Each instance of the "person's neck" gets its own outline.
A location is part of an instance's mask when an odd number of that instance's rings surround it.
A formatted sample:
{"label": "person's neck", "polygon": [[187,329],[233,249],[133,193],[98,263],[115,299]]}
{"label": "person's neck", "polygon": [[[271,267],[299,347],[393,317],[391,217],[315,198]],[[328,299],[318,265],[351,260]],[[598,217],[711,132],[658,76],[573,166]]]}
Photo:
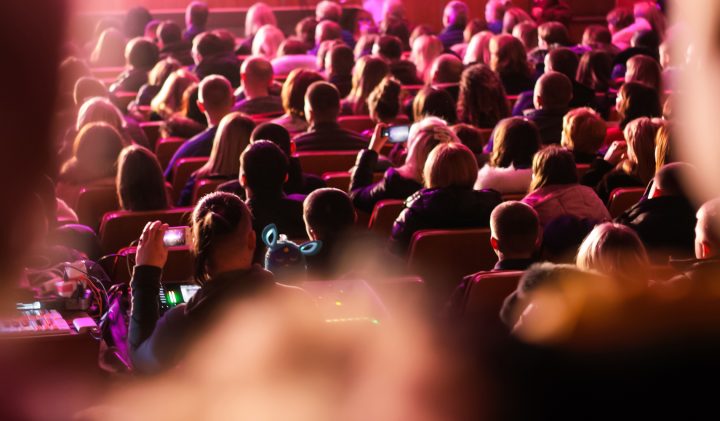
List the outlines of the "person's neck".
{"label": "person's neck", "polygon": [[315,119],[309,124],[314,127],[320,126],[336,124],[338,120],[334,119],[323,119],[317,120],[319,119]]}
{"label": "person's neck", "polygon": [[247,199],[260,198],[273,198],[282,197],[284,193],[283,193],[282,189],[275,191],[255,191],[245,186],[245,194]]}
{"label": "person's neck", "polygon": [[250,85],[246,85],[243,87],[245,95],[245,98],[249,100],[252,99],[264,97],[268,96],[269,94],[267,87],[255,87]]}
{"label": "person's neck", "polygon": [[246,271],[252,269],[252,258],[243,258],[239,259],[231,259],[233,260],[224,259],[213,264],[211,268],[208,268],[208,274],[210,279],[214,278],[220,274],[229,272],[240,271]]}
{"label": "person's neck", "polygon": [[222,119],[227,113],[228,112],[223,111],[221,112],[214,113],[208,112],[205,113],[208,123],[208,128],[210,128],[218,125]]}

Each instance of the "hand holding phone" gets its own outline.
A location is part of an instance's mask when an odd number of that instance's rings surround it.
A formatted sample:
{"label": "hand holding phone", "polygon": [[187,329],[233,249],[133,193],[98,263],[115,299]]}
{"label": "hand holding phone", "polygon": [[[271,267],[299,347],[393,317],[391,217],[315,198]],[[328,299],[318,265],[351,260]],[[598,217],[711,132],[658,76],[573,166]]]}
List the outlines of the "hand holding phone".
{"label": "hand holding phone", "polygon": [[385,129],[384,135],[388,138],[391,143],[403,143],[408,140],[410,127],[409,125],[398,125],[394,126],[390,126]]}
{"label": "hand holding phone", "polygon": [[136,264],[139,266],[152,266],[162,268],[166,263],[168,251],[164,243],[164,235],[168,228],[167,224],[164,224],[160,221],[155,221],[147,224],[144,229],[139,241],[136,253]]}

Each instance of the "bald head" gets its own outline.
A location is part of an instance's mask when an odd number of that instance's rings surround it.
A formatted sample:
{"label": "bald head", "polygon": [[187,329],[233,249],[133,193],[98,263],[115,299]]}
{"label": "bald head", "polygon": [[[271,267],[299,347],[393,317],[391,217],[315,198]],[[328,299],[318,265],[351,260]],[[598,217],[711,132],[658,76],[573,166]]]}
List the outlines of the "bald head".
{"label": "bald head", "polygon": [[491,238],[492,245],[501,259],[514,258],[531,258],[539,242],[540,228],[539,218],[537,212],[527,204],[517,201],[508,201],[500,204],[493,211],[490,218]]}
{"label": "bald head", "polygon": [[704,203],[697,213],[697,221],[695,231],[695,253],[697,258],[701,259],[715,257],[720,255],[720,225],[719,221],[720,215],[720,198],[716,198]]}
{"label": "bald head", "polygon": [[559,109],[566,108],[571,100],[573,95],[573,89],[571,80],[562,73],[551,71],[544,74],[536,83],[534,93],[534,104],[536,109]]}
{"label": "bald head", "polygon": [[466,3],[462,1],[456,0],[451,1],[445,6],[443,16],[443,23],[445,27],[452,26],[459,26],[463,27],[467,24],[468,16],[468,7]]}
{"label": "bald head", "polygon": [[684,186],[694,178],[695,168],[690,164],[679,162],[663,165],[657,172],[654,178],[653,188],[654,190],[652,197],[667,196],[686,196]]}
{"label": "bald head", "polygon": [[462,73],[464,69],[462,61],[457,56],[450,54],[442,54],[434,60],[431,70],[431,79],[432,83],[459,83]]}
{"label": "bald head", "polygon": [[198,96],[198,104],[205,113],[208,118],[210,124],[214,125],[218,124],[222,117],[229,112],[233,105],[234,100],[232,87],[225,77],[217,75],[212,75],[203,79],[199,85]]}
{"label": "bald head", "polygon": [[265,58],[258,56],[254,56],[245,60],[241,67],[241,81],[246,97],[251,98],[268,95],[268,89],[273,79],[273,69],[271,63]]}
{"label": "bald head", "polygon": [[342,14],[342,7],[338,3],[331,1],[325,0],[318,3],[316,7],[316,20],[319,22],[326,20],[329,20],[335,22],[339,22]]}

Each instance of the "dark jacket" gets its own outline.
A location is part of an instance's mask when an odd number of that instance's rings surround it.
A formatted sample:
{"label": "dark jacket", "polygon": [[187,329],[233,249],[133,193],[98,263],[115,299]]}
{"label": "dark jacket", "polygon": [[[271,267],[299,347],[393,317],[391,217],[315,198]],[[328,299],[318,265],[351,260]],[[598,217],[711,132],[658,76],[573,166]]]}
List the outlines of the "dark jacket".
{"label": "dark jacket", "polygon": [[644,187],[645,185],[639,178],[620,169],[617,169],[603,159],[598,157],[591,164],[589,169],[583,176],[580,181],[581,184],[594,188],[595,191],[600,199],[607,204],[609,201],[612,191],[618,188],[631,187]]}
{"label": "dark jacket", "polygon": [[405,208],[396,220],[392,230],[392,250],[398,254],[403,254],[408,250],[414,233],[420,230],[431,229],[463,229],[488,227],[491,212],[501,201],[501,195],[493,190],[486,190],[478,191],[462,187],[451,187],[447,188],[422,189],[406,200]]}
{"label": "dark jacket", "polygon": [[206,30],[206,28],[204,28],[192,25],[189,25],[183,33],[183,39],[188,42],[192,42],[193,38]]}
{"label": "dark jacket", "polygon": [[280,97],[270,95],[251,99],[243,99],[235,103],[233,110],[250,115],[267,114],[276,113],[279,115],[283,113],[282,101]]}
{"label": "dark jacket", "polygon": [[165,171],[165,177],[167,181],[172,181],[172,170],[176,162],[181,158],[196,157],[209,157],[211,151],[214,138],[217,130],[217,125],[206,129],[194,137],[186,141],[175,153],[171,159]]}
{"label": "dark jacket", "polygon": [[158,94],[162,87],[158,85],[150,85],[149,83],[145,83],[139,90],[135,101],[134,101],[136,105],[141,106],[149,106],[153,98]]}
{"label": "dark jacket", "polygon": [[694,246],[696,218],[696,210],[689,200],[680,196],[666,196],[642,200],[619,216],[615,221],[634,229],[647,249],[653,263],[660,264],[667,264],[669,257],[680,259],[692,258],[694,254]]}
{"label": "dark jacket", "polygon": [[531,77],[523,75],[511,73],[500,73],[500,78],[507,95],[518,95],[523,92],[534,88],[534,83]]}
{"label": "dark jacket", "polygon": [[360,210],[370,213],[372,212],[377,202],[386,199],[400,199],[404,200],[422,188],[422,184],[413,179],[409,179],[403,176],[394,168],[389,168],[384,174],[382,179],[374,184],[373,179],[373,172],[378,160],[378,156],[377,152],[367,149],[359,151],[356,161],[356,165],[351,175],[350,196],[355,207]]}
{"label": "dark jacket", "polygon": [[223,53],[204,58],[195,68],[194,71],[200,80],[204,79],[207,76],[215,74],[223,76],[229,81],[233,88],[237,88],[240,84],[240,62],[234,54],[230,53]]}
{"label": "dark jacket", "polygon": [[193,61],[191,53],[191,43],[187,41],[180,41],[178,42],[164,45],[160,52],[160,58],[163,59],[168,58],[172,58],[180,62],[180,63],[185,66],[193,65]]}
{"label": "dark jacket", "polygon": [[334,74],[329,76],[328,81],[335,86],[338,90],[340,94],[340,98],[345,98],[349,94],[352,89],[352,75],[338,75]]}
{"label": "dark jacket", "polygon": [[280,195],[264,194],[257,194],[252,197],[247,199],[245,203],[251,211],[253,216],[253,228],[256,234],[257,239],[255,257],[254,261],[259,263],[263,261],[266,249],[261,236],[263,229],[267,226],[272,223],[277,226],[279,233],[284,234],[291,240],[300,239],[305,239],[307,236],[303,215],[303,201],[288,197],[281,193]]}
{"label": "dark jacket", "polygon": [[297,152],[308,151],[326,151],[349,150],[359,150],[367,147],[368,143],[366,139],[359,134],[348,130],[342,129],[336,121],[331,123],[319,123],[311,125],[306,133],[297,135],[294,139]]}
{"label": "dark jacket", "polygon": [[140,69],[130,68],[119,75],[117,79],[110,87],[110,92],[137,92],[148,80],[148,72]]}
{"label": "dark jacket", "polygon": [[162,269],[154,266],[136,266],[131,280],[132,298],[132,306],[128,334],[129,349],[133,364],[136,370],[144,372],[156,372],[177,364],[190,342],[207,329],[222,310],[244,298],[249,298],[270,290],[275,286],[272,274],[256,265],[249,270],[227,272],[216,276],[208,282],[185,304],[181,304],[167,311],[164,315],[160,316],[158,296]]}
{"label": "dark jacket", "polygon": [[389,70],[393,77],[394,77],[403,85],[420,85],[424,83],[417,77],[417,68],[415,64],[408,60],[397,60],[389,63]]}
{"label": "dark jacket", "polygon": [[451,47],[456,44],[462,43],[464,40],[464,26],[460,25],[452,25],[447,27],[446,27],[438,34],[438,38],[442,43],[445,49],[449,49]]}
{"label": "dark jacket", "polygon": [[[588,107],[597,108],[595,94],[593,90],[573,80],[572,79],[573,89],[573,98],[569,104],[569,108]],[[513,108],[512,113],[513,116],[523,116],[525,110],[534,109],[533,97],[535,93],[532,91],[525,91],[520,94]]]}
{"label": "dark jacket", "polygon": [[[326,187],[326,183],[319,177],[315,175],[303,172],[298,158],[289,157],[289,165],[288,178],[282,190],[288,195],[307,195],[320,188]],[[233,193],[244,199],[245,193],[237,178],[220,185],[217,190]]]}
{"label": "dark jacket", "polygon": [[544,109],[534,110],[526,112],[525,117],[534,122],[539,129],[541,141],[543,145],[554,144],[560,144],[562,133],[563,118],[568,110],[567,108],[557,109]]}

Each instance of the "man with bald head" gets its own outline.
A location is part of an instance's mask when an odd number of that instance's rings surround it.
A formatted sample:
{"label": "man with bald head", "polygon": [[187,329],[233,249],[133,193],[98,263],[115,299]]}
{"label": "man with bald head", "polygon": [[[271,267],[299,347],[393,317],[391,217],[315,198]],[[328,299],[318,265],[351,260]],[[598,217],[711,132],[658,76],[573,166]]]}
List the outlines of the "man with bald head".
{"label": "man with bald head", "polygon": [[694,248],[696,260],[684,262],[678,262],[672,265],[682,268],[682,274],[677,276],[670,281],[671,285],[679,283],[697,287],[709,286],[715,291],[720,280],[720,198],[715,198],[703,204],[697,212],[697,222],[695,228]]}
{"label": "man with bald head", "polygon": [[573,90],[572,83],[568,77],[563,74],[558,72],[551,71],[546,73],[535,83],[534,96],[533,102],[535,106],[535,110],[529,110],[525,112],[525,117],[536,123],[540,132],[541,140],[544,145],[553,144],[560,144],[562,133],[563,118],[569,108],[569,104],[573,96]]}
{"label": "man with bald head", "polygon": [[240,74],[242,90],[244,95],[243,99],[235,103],[233,110],[241,112],[250,115],[278,113],[282,114],[283,110],[281,98],[277,96],[270,95],[269,90],[273,80],[273,69],[271,63],[263,57],[255,56],[247,59],[242,63]]}
{"label": "man with bald head", "polygon": [[444,29],[437,35],[446,50],[456,44],[462,43],[464,40],[464,30],[468,20],[468,7],[465,2],[457,0],[451,0],[445,7],[443,15],[443,21]]}

